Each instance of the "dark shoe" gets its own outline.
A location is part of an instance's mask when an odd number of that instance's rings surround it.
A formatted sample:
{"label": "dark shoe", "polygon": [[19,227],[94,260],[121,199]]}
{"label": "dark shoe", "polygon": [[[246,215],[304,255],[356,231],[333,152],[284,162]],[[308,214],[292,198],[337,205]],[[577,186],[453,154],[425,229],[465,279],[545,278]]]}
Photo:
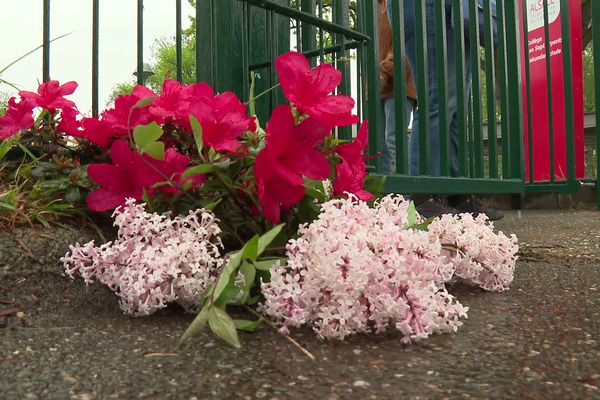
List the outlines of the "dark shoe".
{"label": "dark shoe", "polygon": [[411,198],[415,204],[415,208],[422,217],[427,218],[438,216],[445,214],[456,214],[457,210],[453,207],[449,206],[445,199],[438,196],[428,196],[416,195]]}
{"label": "dark shoe", "polygon": [[453,196],[449,198],[449,203],[460,213],[470,213],[476,216],[480,214],[485,214],[489,220],[493,221],[502,219],[504,217],[504,213],[498,210],[487,208],[482,205],[479,201],[472,196]]}

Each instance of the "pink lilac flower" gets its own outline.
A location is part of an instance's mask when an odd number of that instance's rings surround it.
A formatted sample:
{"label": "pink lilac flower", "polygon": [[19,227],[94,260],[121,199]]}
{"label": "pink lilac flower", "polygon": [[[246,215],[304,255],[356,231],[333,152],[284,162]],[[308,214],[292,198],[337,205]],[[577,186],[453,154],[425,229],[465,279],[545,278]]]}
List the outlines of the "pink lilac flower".
{"label": "pink lilac flower", "polygon": [[334,195],[341,195],[345,193],[351,193],[357,196],[361,200],[370,200],[374,195],[363,189],[364,185],[364,180],[367,175],[364,152],[368,141],[368,121],[364,121],[358,132],[356,139],[349,143],[338,145],[334,151],[341,158],[341,162],[336,167],[336,177],[333,183]]}
{"label": "pink lilac flower", "polygon": [[82,246],[78,243],[69,247],[69,251],[61,260],[67,274],[73,278],[80,277],[88,284],[96,280],[106,285],[119,296],[121,309],[127,314],[134,316],[142,316],[149,315],[173,302],[177,303],[190,312],[197,312],[201,295],[207,286],[215,282],[219,269],[223,266],[222,245],[219,236],[220,230],[217,219],[211,212],[203,210],[190,211],[188,215],[173,217],[169,214],[148,213],[144,209],[144,204],[135,204],[134,199],[128,199],[122,207],[117,208],[113,214],[118,231],[117,240],[96,247],[93,241]]}
{"label": "pink lilac flower", "polygon": [[446,247],[443,255],[447,262],[454,263],[456,270],[455,275],[486,290],[495,291],[505,291],[513,280],[518,250],[517,239],[515,235],[505,236],[502,231],[495,234],[493,225],[484,214],[474,217],[470,214],[461,214],[456,216],[446,215],[435,219],[429,226],[430,241],[440,242]]}
{"label": "pink lilac flower", "polygon": [[75,103],[64,98],[64,96],[72,94],[76,89],[78,85],[73,81],[60,85],[58,81],[52,80],[39,85],[37,93],[28,91],[20,91],[19,94],[23,100],[29,101],[39,107],[46,109],[51,113],[55,113],[56,109],[71,108],[75,107]]}
{"label": "pink lilac flower", "polygon": [[272,269],[270,282],[264,282],[261,286],[265,299],[260,309],[281,325],[282,332],[291,327],[307,324],[322,338],[342,340],[348,336],[359,333],[381,332],[393,327],[400,331],[404,342],[422,339],[436,332],[456,331],[462,324],[460,318],[466,317],[466,309],[444,289],[444,282],[448,273],[439,271],[453,268],[443,260],[441,243],[430,240],[427,232],[403,228],[407,221],[408,203],[400,196],[384,198],[372,208],[350,195],[349,199],[336,199],[323,204],[320,216],[310,224],[300,226],[298,239],[289,241],[287,247],[288,265],[277,265]]}
{"label": "pink lilac flower", "polygon": [[320,180],[325,179],[329,176],[330,168],[328,161],[316,148],[329,133],[329,129],[314,119],[308,118],[296,125],[292,113],[291,106],[281,105],[274,110],[266,128],[267,135],[265,148],[258,154],[255,164],[255,173],[258,190],[258,195],[265,218],[275,223],[279,222],[280,218],[281,208],[287,209],[296,204],[303,198],[305,193],[303,176]]}
{"label": "pink lilac flower", "polygon": [[289,52],[278,57],[275,61],[275,65],[284,95],[299,111],[319,120],[330,129],[339,126],[350,125],[358,122],[358,117],[351,114],[354,107],[354,101],[350,96],[340,95],[330,95],[341,82],[342,74],[330,64],[321,64],[312,70],[305,56],[296,52]]}
{"label": "pink lilac flower", "polygon": [[22,100],[17,104],[15,97],[9,98],[8,107],[4,115],[0,119],[0,139],[6,139],[19,133],[20,131],[28,129],[32,127],[34,123],[33,116],[33,106],[31,102],[27,100]]}

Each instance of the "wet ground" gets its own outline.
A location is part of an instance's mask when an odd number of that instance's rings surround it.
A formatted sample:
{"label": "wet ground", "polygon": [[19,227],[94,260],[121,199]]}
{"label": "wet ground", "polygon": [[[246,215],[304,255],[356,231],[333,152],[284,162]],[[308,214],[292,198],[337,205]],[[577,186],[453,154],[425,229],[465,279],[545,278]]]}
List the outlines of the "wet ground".
{"label": "wet ground", "polygon": [[180,350],[176,348],[177,339],[193,317],[173,308],[147,318],[133,319],[120,314],[115,296],[99,285],[88,288],[61,275],[59,265],[35,262],[37,256],[48,257],[60,247],[54,239],[50,250],[44,251],[40,237],[29,233],[15,235],[32,254],[27,256],[29,268],[22,267],[16,253],[7,252],[7,242],[1,238],[0,263],[0,399],[9,399],[344,399],[600,399],[600,213],[579,211],[526,211],[509,213],[497,226],[506,232],[516,232],[523,244],[523,252],[511,290],[500,295],[458,285],[450,290],[469,308],[469,318],[457,334],[437,335],[417,344],[401,345],[399,335],[359,336],[343,343],[320,342],[310,330],[293,331],[293,336],[317,358],[314,363],[281,336],[266,327],[253,334],[241,334],[243,349],[237,350],[223,345],[206,332]]}

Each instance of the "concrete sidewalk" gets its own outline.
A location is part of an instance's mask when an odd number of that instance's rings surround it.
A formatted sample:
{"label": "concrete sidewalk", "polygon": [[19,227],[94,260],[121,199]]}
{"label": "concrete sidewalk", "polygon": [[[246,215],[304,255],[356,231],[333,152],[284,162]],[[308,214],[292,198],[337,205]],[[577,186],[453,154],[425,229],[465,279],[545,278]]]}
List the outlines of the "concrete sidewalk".
{"label": "concrete sidewalk", "polygon": [[86,290],[82,283],[64,277],[55,261],[65,251],[65,244],[82,233],[34,232],[0,233],[0,312],[17,311],[24,313],[0,321],[0,399],[297,399],[600,399],[600,213],[592,211],[512,211],[495,226],[520,238],[522,252],[514,283],[507,293],[489,293],[462,285],[449,288],[469,308],[469,318],[456,335],[437,335],[420,343],[406,346],[401,344],[399,335],[360,336],[335,344],[319,341],[310,330],[293,331],[293,336],[318,358],[315,363],[309,360],[282,337],[266,327],[254,334],[241,334],[242,350],[226,347],[206,332],[180,351],[175,347],[178,337],[193,318],[174,308],[146,318],[132,319],[120,314],[115,296],[99,285]]}

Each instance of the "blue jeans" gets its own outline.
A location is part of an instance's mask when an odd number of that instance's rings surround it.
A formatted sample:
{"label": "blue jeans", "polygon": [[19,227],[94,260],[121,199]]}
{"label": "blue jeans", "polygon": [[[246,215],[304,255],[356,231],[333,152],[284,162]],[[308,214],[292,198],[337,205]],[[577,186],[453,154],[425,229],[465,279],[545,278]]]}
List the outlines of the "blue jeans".
{"label": "blue jeans", "polygon": [[[446,0],[447,83],[448,126],[439,128],[439,110],[437,72],[436,63],[436,52],[435,11],[434,0],[404,0],[404,22],[406,53],[412,69],[415,82],[417,82],[422,71],[417,70],[416,49],[415,1],[424,1],[426,18],[425,27],[427,35],[426,54],[428,62],[427,74],[428,90],[428,116],[430,145],[429,152],[430,175],[439,177],[441,173],[440,162],[440,128],[450,135],[451,157],[450,172],[452,176],[458,176],[459,171],[458,160],[458,131],[456,65],[456,56],[454,46],[454,39],[455,29],[452,17],[452,7]],[[413,116],[412,132],[409,141],[409,175],[419,175],[419,106]],[[468,41],[464,47],[464,64],[466,88],[466,98],[469,97],[471,82],[470,47]],[[388,10],[388,16],[392,16],[392,2],[401,0],[389,0],[387,4]],[[479,24],[483,23],[481,13],[483,0],[477,0],[480,11]],[[492,12],[495,16],[495,1],[492,0]],[[468,27],[468,13],[466,13],[464,24]],[[465,38],[469,37],[467,29],[465,29]],[[467,99],[460,99],[466,103]],[[465,1],[466,6],[469,1]]]}
{"label": "blue jeans", "polygon": [[[389,175],[395,173],[396,169],[395,163],[396,159],[396,133],[395,110],[395,101],[393,97],[384,99],[381,102],[384,119],[384,129],[379,131],[383,133],[383,138],[380,133],[379,143],[382,145],[380,150],[382,159],[382,174]],[[413,99],[408,98],[405,102],[405,107],[406,123],[409,123],[411,113],[413,112]]]}

